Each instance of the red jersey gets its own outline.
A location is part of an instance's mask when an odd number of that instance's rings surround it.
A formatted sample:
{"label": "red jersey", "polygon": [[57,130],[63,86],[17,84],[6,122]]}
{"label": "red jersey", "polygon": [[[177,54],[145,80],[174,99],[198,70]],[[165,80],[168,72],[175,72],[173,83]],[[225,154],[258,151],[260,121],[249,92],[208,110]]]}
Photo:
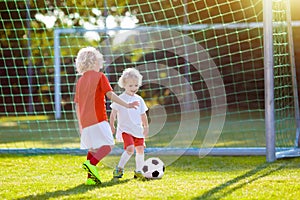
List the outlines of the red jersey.
{"label": "red jersey", "polygon": [[78,105],[79,112],[81,124],[83,128],[96,124],[103,121],[109,121],[106,113],[105,96],[106,92],[112,91],[112,88],[106,76],[102,72],[90,71],[84,72],[83,76],[78,79],[76,86],[75,101]]}

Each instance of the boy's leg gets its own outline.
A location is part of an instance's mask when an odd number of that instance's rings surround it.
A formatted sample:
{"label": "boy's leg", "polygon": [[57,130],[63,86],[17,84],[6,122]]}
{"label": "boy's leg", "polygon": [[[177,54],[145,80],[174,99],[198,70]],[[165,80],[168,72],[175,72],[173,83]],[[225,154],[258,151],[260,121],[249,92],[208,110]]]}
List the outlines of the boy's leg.
{"label": "boy's leg", "polygon": [[91,152],[90,162],[92,165],[96,165],[106,156],[111,152],[112,148],[110,145],[105,145],[101,147],[100,148],[93,152]]}
{"label": "boy's leg", "polygon": [[[124,172],[124,168],[126,164],[129,160],[133,154],[133,152],[130,152],[126,150],[126,151],[123,152],[121,156],[120,160],[117,167],[116,168],[113,172],[113,177],[116,178],[122,178]],[[133,149],[133,144],[132,147]]]}
{"label": "boy's leg", "polygon": [[133,138],[131,135],[124,132],[123,131],[122,136],[124,143],[124,147],[125,151],[122,154],[118,164],[113,172],[113,177],[116,178],[120,178],[122,177],[124,172],[124,168],[126,164],[129,160],[133,154],[134,152],[134,143]]}
{"label": "boy's leg", "polygon": [[107,155],[111,152],[111,146],[107,145],[101,147],[95,151],[89,151],[87,157],[87,162],[86,160],[83,164],[83,168],[91,175],[88,175],[88,179],[91,178],[98,183],[101,183],[99,174],[97,169],[96,166],[99,162],[101,160]]}
{"label": "boy's leg", "polygon": [[122,136],[124,143],[124,148],[125,150],[122,155],[119,162],[118,167],[123,168],[124,168],[126,164],[129,160],[132,155],[133,155],[134,151],[134,140],[132,136],[133,135],[128,134],[124,132],[123,131]]}
{"label": "boy's leg", "polygon": [[133,154],[133,150],[129,150],[134,148],[133,145],[129,147],[122,153],[119,163],[118,164],[119,169],[120,168],[123,168],[123,170],[126,164],[129,160]]}
{"label": "boy's leg", "polygon": [[144,146],[137,146],[136,149],[136,154],[135,158],[136,164],[136,170],[137,172],[142,171],[142,169],[144,162]]}
{"label": "boy's leg", "polygon": [[[90,160],[93,156],[91,152],[89,151],[88,150],[87,156],[87,160]],[[86,178],[91,178],[91,174],[89,173],[88,172],[88,177]]]}
{"label": "boy's leg", "polygon": [[144,162],[144,138],[135,138],[134,143],[136,151],[136,155],[135,159],[136,163],[136,169],[134,173],[134,178],[144,179],[144,178],[142,174],[142,169]]}

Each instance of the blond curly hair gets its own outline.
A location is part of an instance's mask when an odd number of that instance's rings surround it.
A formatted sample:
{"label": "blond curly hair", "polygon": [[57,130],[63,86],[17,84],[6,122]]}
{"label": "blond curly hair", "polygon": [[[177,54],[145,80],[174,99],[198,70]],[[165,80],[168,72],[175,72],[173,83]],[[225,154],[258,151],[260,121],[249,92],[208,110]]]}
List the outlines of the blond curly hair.
{"label": "blond curly hair", "polygon": [[118,81],[118,85],[122,88],[124,88],[127,79],[137,79],[138,81],[138,86],[140,87],[142,84],[142,79],[143,77],[137,69],[133,68],[128,68],[124,70],[121,76]]}
{"label": "blond curly hair", "polygon": [[76,71],[81,74],[82,74],[87,71],[92,70],[98,70],[100,66],[100,69],[104,68],[103,67],[103,56],[96,48],[92,47],[87,47],[80,49],[77,55],[77,57],[75,61],[76,65]]}

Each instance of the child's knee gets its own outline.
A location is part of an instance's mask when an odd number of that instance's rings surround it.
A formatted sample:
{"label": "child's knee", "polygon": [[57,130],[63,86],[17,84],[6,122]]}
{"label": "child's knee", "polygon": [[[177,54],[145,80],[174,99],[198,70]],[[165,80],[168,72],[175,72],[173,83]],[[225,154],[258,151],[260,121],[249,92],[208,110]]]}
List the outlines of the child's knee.
{"label": "child's knee", "polygon": [[137,146],[136,149],[136,153],[141,154],[145,153],[144,152],[144,146]]}
{"label": "child's knee", "polygon": [[134,152],[134,147],[135,146],[131,145],[126,148],[126,152],[130,155],[132,155]]}

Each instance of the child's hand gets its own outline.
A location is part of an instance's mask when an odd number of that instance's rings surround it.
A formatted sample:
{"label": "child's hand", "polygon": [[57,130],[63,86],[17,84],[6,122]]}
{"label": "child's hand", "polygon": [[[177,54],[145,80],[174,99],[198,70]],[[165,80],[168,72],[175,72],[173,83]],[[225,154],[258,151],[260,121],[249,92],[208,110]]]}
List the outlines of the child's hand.
{"label": "child's hand", "polygon": [[139,105],[139,101],[135,101],[133,102],[128,104],[128,108],[132,108],[137,109],[137,108]]}

